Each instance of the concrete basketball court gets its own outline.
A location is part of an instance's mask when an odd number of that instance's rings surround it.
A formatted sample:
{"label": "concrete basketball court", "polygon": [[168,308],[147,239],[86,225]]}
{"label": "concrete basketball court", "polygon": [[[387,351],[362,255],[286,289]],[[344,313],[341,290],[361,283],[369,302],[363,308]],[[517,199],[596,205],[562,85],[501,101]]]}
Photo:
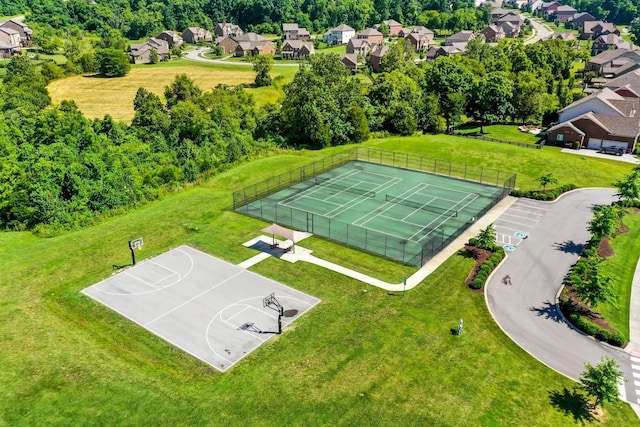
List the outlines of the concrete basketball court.
{"label": "concrete basketball court", "polygon": [[204,253],[184,245],[147,260],[81,291],[86,295],[142,326],[161,338],[221,371],[228,369],[275,334],[278,328],[278,310],[263,306],[263,299],[273,293],[284,309],[283,328],[317,304],[320,300],[289,287]]}

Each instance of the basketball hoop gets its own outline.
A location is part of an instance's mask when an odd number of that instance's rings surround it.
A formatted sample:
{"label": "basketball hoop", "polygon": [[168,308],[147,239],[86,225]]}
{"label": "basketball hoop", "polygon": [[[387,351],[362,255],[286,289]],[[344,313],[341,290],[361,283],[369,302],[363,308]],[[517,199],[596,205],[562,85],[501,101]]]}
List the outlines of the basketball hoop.
{"label": "basketball hoop", "polygon": [[277,333],[280,334],[282,333],[282,318],[284,314],[284,308],[275,297],[274,292],[263,299],[263,308],[270,308],[278,312],[278,329]]}
{"label": "basketball hoop", "polygon": [[131,251],[132,261],[132,265],[136,266],[136,261],[134,249],[136,249],[140,250],[142,247],[144,242],[142,237],[129,241],[129,247]]}

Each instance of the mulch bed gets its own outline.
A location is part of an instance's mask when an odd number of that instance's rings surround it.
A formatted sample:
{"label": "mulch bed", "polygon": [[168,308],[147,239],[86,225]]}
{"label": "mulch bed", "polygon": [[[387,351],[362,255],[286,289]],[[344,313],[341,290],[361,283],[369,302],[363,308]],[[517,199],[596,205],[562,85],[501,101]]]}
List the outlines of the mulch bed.
{"label": "mulch bed", "polygon": [[581,302],[580,298],[575,293],[572,286],[566,284],[560,296],[560,303],[562,311],[566,314],[573,312],[579,313],[589,320],[602,328],[610,331],[614,333],[618,333],[615,329],[609,325],[607,321],[601,317],[599,313],[593,311],[587,306]]}
{"label": "mulch bed", "polygon": [[471,282],[472,282],[481,266],[492,254],[492,252],[486,249],[477,248],[477,246],[465,245],[465,250],[474,258],[475,262],[474,267],[465,281],[465,284],[471,289],[479,293],[483,293],[484,286],[480,289],[477,290],[470,287]]}
{"label": "mulch bed", "polygon": [[[601,241],[598,247],[597,254],[599,256],[606,259],[611,257],[615,254],[610,243],[610,238],[606,235]],[[619,229],[615,233],[616,236],[629,232],[629,228],[622,222],[620,222]]]}

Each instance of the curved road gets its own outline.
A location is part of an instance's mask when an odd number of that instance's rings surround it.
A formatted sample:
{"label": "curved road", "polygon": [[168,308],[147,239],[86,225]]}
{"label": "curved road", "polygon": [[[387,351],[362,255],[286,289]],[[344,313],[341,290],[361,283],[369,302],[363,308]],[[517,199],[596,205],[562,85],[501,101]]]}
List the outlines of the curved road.
{"label": "curved road", "polygon": [[[577,381],[586,362],[597,364],[605,354],[618,360],[625,375],[625,390],[621,390],[622,396],[631,403],[638,404],[640,399],[633,380],[640,381],[640,359],[632,360],[628,353],[603,344],[575,330],[565,321],[556,304],[556,296],[566,275],[590,237],[586,225],[592,216],[592,207],[597,204],[610,204],[614,199],[615,190],[610,189],[584,189],[568,193],[553,203],[521,199],[512,205],[495,223],[497,231],[502,236],[511,236],[519,230],[528,233],[528,238],[521,240],[515,239],[516,250],[511,252],[492,277],[486,288],[486,300],[490,311],[499,325],[509,337],[530,354],[553,369]],[[504,285],[502,279],[508,274],[511,278],[511,285]],[[638,378],[634,378],[634,367],[637,367]]]}
{"label": "curved road", "polygon": [[[252,62],[236,61],[228,61],[221,59],[215,59],[207,58],[200,55],[211,49],[209,48],[199,48],[194,50],[188,51],[184,54],[185,58],[192,60],[204,62],[230,65],[249,66],[253,66]],[[297,63],[278,63],[273,66],[285,66],[298,67],[301,65]]]}
{"label": "curved road", "polygon": [[524,19],[528,18],[532,25],[535,31],[535,35],[531,38],[526,40],[523,44],[531,44],[541,40],[545,40],[554,33],[545,25],[541,23],[534,18],[529,18],[523,15],[519,15]]}

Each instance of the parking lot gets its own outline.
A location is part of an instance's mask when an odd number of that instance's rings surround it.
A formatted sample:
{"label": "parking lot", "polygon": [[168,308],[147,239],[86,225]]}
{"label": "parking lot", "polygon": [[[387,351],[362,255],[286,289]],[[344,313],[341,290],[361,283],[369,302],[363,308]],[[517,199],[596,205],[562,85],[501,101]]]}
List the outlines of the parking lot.
{"label": "parking lot", "polygon": [[544,205],[525,199],[520,199],[515,203],[495,221],[494,225],[496,230],[496,240],[497,244],[501,245],[508,251],[515,251],[520,244],[529,237],[531,232],[549,209]]}

